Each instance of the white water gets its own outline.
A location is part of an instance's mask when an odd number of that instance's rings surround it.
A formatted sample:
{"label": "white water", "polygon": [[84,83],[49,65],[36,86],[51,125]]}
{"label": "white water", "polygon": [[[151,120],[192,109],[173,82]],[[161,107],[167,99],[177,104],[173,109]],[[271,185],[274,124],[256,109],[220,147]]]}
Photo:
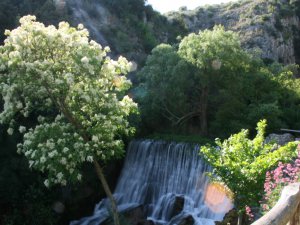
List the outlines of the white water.
{"label": "white water", "polygon": [[[143,205],[148,219],[154,221],[156,225],[178,225],[182,219],[188,216],[193,216],[196,225],[213,225],[215,220],[222,220],[224,215],[232,206],[230,200],[222,193],[216,193],[214,188],[207,192],[209,185],[209,181],[205,173],[211,170],[210,166],[203,162],[199,154],[199,147],[193,145],[181,143],[180,144],[157,141],[144,140],[146,141],[134,141],[130,143],[122,172],[114,194],[117,202],[119,211],[123,211],[129,208],[134,208],[140,205]],[[76,221],[71,222],[71,225],[94,225],[99,224],[106,219],[108,214],[107,209],[107,200],[102,200],[95,208],[93,216]],[[175,199],[178,195],[184,198],[184,206],[181,213],[171,218]],[[220,202],[220,205],[214,205],[214,202]]]}

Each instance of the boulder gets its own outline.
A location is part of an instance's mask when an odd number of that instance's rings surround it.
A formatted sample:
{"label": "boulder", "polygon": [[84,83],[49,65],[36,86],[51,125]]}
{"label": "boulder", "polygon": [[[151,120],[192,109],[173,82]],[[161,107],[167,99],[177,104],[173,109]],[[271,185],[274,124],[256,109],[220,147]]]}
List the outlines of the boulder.
{"label": "boulder", "polygon": [[[151,223],[147,223],[145,222],[146,220],[144,211],[144,207],[142,205],[122,211],[119,215],[120,224],[129,225],[152,225]],[[101,225],[113,225],[112,218],[108,218],[108,219],[101,223]]]}
{"label": "boulder", "polygon": [[218,225],[227,225],[229,224],[236,225],[238,221],[238,214],[236,210],[237,209],[231,209],[230,211],[226,213],[222,221],[216,221],[215,224]]}
{"label": "boulder", "polygon": [[293,135],[289,133],[285,133],[283,134],[271,134],[266,137],[265,142],[266,143],[274,142],[279,145],[282,146],[289,142],[294,141],[295,139]]}
{"label": "boulder", "polygon": [[181,213],[184,207],[184,197],[182,196],[177,196],[176,195],[174,204],[173,209],[171,215],[171,217],[169,218],[171,218]]}
{"label": "boulder", "polygon": [[135,225],[155,225],[155,223],[153,221],[149,220],[142,220],[144,221],[140,221]]}
{"label": "boulder", "polygon": [[65,206],[62,202],[58,201],[57,201],[53,203],[52,207],[53,211],[59,214],[62,214],[65,210]]}
{"label": "boulder", "polygon": [[180,221],[179,225],[194,225],[195,222],[193,217],[190,215],[181,220],[181,223]]}
{"label": "boulder", "polygon": [[145,218],[144,207],[142,205],[137,207],[124,212],[122,214],[126,222],[131,225],[131,224],[136,225],[141,221],[143,221]]}

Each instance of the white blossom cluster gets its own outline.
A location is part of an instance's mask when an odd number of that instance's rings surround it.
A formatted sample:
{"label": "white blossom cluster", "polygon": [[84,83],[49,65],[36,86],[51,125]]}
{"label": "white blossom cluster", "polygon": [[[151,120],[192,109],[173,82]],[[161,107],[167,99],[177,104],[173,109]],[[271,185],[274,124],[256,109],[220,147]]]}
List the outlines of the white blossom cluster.
{"label": "white blossom cluster", "polygon": [[88,161],[90,154],[89,144],[85,143],[82,138],[74,129],[71,124],[56,120],[51,123],[44,123],[37,125],[34,129],[30,128],[28,132],[24,134],[24,142],[17,145],[18,149],[18,153],[23,153],[29,161],[29,167],[37,169],[41,171],[48,171],[48,178],[45,182],[46,187],[52,184],[59,183],[63,185],[67,185],[67,180],[73,181],[81,180],[81,175],[79,171],[80,165],[83,162]]}
{"label": "white blossom cluster", "polygon": [[14,131],[14,117],[20,114],[27,118],[32,112],[55,111],[60,113],[55,117],[38,118],[40,124],[33,128],[27,129],[23,125],[18,128],[19,132],[24,134],[24,142],[18,145],[18,151],[24,153],[28,159],[30,167],[44,171],[48,171],[49,177],[45,182],[46,186],[56,183],[65,185],[69,180],[73,181],[82,179],[79,170],[80,164],[87,161],[92,162],[99,159],[104,160],[119,156],[123,153],[123,144],[120,138],[122,133],[128,135],[134,130],[127,121],[130,114],[137,111],[137,105],[125,93],[132,83],[124,76],[130,69],[131,65],[125,58],[121,57],[115,62],[106,55],[110,48],[104,48],[95,42],[88,39],[88,31],[81,25],[76,28],[71,28],[67,22],[61,22],[58,27],[50,26],[46,27],[41,23],[36,22],[34,16],[25,16],[20,19],[21,26],[14,30],[6,32],[7,37],[4,46],[0,46],[0,91],[4,101],[4,108],[0,115],[0,123],[8,123],[11,127],[6,131],[11,135]]}

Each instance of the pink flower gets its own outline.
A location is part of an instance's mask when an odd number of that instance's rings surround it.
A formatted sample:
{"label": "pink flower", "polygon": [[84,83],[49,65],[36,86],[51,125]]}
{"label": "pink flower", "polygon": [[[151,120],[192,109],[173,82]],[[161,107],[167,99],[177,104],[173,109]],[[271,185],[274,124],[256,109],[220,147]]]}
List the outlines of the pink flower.
{"label": "pink flower", "polygon": [[[287,185],[291,183],[297,182],[299,178],[300,166],[300,143],[297,147],[298,151],[298,157],[294,162],[290,163],[284,164],[281,162],[278,163],[278,167],[271,171],[267,171],[265,179],[264,188],[265,193],[262,199],[263,199],[260,203],[263,210],[264,211],[268,211],[270,207],[270,203],[272,207],[272,205],[278,196],[277,196],[280,192],[279,188],[283,186]],[[246,215],[251,214],[251,209],[246,207]],[[251,216],[248,217],[251,218]],[[276,190],[275,192],[273,191]]]}
{"label": "pink flower", "polygon": [[246,215],[247,215],[250,221],[253,221],[254,216],[252,212],[250,207],[249,206],[245,206]]}

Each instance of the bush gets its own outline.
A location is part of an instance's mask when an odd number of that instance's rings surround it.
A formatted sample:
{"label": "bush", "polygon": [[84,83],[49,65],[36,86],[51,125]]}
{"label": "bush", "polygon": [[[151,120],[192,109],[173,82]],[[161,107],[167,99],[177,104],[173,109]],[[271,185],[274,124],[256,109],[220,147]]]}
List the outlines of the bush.
{"label": "bush", "polygon": [[3,225],[29,225],[36,224],[53,225],[58,224],[59,215],[55,215],[53,209],[52,211],[53,196],[51,196],[46,192],[45,188],[41,187],[41,185],[37,186],[32,185],[25,191],[23,195],[21,195],[19,200],[7,214],[3,218]]}
{"label": "bush", "polygon": [[216,145],[219,147],[209,146],[203,146],[200,150],[204,157],[212,166],[214,168],[213,173],[219,181],[225,184],[232,192],[234,196],[234,203],[240,214],[246,213],[251,214],[247,207],[248,205],[257,206],[264,193],[264,174],[273,167],[280,161],[288,162],[297,155],[295,150],[297,145],[295,142],[291,142],[275,151],[273,144],[265,144],[264,137],[266,126],[266,121],[262,120],[257,125],[257,134],[254,139],[248,139],[248,130],[243,130],[223,141],[216,139]]}
{"label": "bush", "polygon": [[[275,169],[266,173],[266,177],[264,187],[264,191],[265,191],[263,199],[261,203],[261,211],[264,213],[268,212],[277,202],[281,194],[281,192],[283,188],[291,183],[294,183],[299,181],[300,166],[300,152],[298,152],[298,157],[291,163],[286,163],[284,164],[281,162],[278,163],[278,167]],[[298,147],[298,151],[300,147],[300,145],[299,144]]]}

